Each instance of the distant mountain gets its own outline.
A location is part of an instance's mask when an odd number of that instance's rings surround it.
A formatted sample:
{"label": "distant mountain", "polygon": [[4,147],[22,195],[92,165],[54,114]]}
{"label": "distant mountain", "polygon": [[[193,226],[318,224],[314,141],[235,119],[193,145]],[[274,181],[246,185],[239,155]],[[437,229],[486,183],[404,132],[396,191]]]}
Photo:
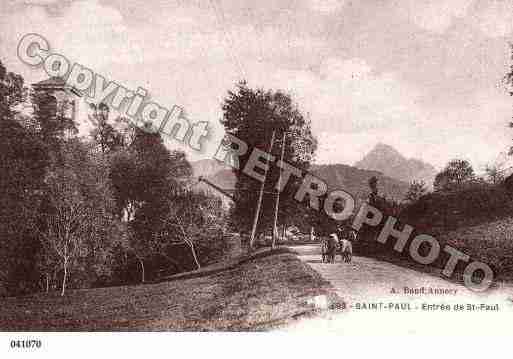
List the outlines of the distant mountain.
{"label": "distant mountain", "polygon": [[359,161],[355,163],[355,167],[362,169],[378,171],[387,176],[410,183],[412,180],[424,180],[428,186],[431,186],[438,171],[430,164],[417,159],[408,159],[391,146],[385,144],[379,143],[367,154]]}
{"label": "distant mountain", "polygon": [[[312,165],[311,172],[326,182],[330,190],[342,189],[361,200],[367,199],[369,192],[368,180],[373,176],[378,177],[378,185],[380,194],[399,201],[403,199],[409,187],[408,183],[384,175],[380,172],[360,169],[351,166],[340,164],[332,164],[328,165]],[[236,179],[235,175],[230,168],[214,160],[207,159],[191,163],[195,177],[202,176],[222,189],[231,190],[235,189]],[[223,196],[219,192],[205,183],[201,182],[194,187],[216,195]]]}
{"label": "distant mountain", "polygon": [[221,188],[224,189],[230,190],[235,189],[236,181],[236,177],[232,169],[222,169],[213,175],[206,177],[208,180],[217,185]]}
{"label": "distant mountain", "polygon": [[[216,160],[209,159],[202,160],[191,162],[191,164],[193,171],[193,176],[197,179],[202,177],[224,190],[234,190],[236,182],[236,177],[231,168],[232,167],[227,166]],[[228,208],[230,200],[220,193],[220,192],[204,182],[198,182],[194,187],[195,190],[201,191],[220,197]]]}
{"label": "distant mountain", "polygon": [[200,161],[190,162],[193,170],[193,176],[196,178],[203,177],[211,182],[224,189],[235,189],[236,177],[231,168],[216,160],[210,159],[198,160]]}
{"label": "distant mountain", "polygon": [[403,200],[406,193],[409,187],[409,183],[383,175],[381,172],[361,169],[347,165],[341,164],[329,164],[327,165],[316,165],[312,166],[312,172],[327,183],[330,190],[341,189],[353,195],[356,199],[363,200],[367,199],[370,192],[368,182],[371,177],[376,176],[378,179],[378,187],[380,195],[399,201]]}
{"label": "distant mountain", "polygon": [[220,171],[230,168],[217,160],[209,159],[200,160],[191,162],[191,164],[193,171],[193,176],[198,177],[202,176],[205,177],[209,177],[214,175]]}

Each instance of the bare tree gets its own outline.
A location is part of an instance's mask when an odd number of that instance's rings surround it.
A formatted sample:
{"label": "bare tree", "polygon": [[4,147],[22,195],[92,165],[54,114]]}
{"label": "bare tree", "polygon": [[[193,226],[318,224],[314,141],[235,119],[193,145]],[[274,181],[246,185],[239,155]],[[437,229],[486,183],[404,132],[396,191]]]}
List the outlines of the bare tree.
{"label": "bare tree", "polygon": [[45,240],[41,241],[42,248],[40,252],[38,253],[36,265],[37,265],[39,272],[44,276],[42,287],[47,294],[53,285],[57,270],[58,266],[58,259],[53,247],[47,239],[44,236]]}
{"label": "bare tree", "polygon": [[179,230],[178,236],[190,249],[192,255],[198,270],[201,266],[195,248],[193,234],[195,231],[194,215],[192,215],[190,206],[187,206],[186,211],[180,213],[175,210],[171,212],[169,217],[173,222],[175,228]]}
{"label": "bare tree", "polygon": [[48,196],[50,211],[46,217],[44,228],[40,233],[44,241],[43,247],[46,251],[47,256],[55,255],[62,266],[63,273],[61,296],[65,294],[66,287],[72,262],[78,256],[82,254],[85,249],[83,245],[86,237],[91,230],[90,215],[90,211],[85,200],[80,193],[78,188],[76,176],[72,171],[64,169],[59,169],[50,175],[47,182],[49,187]]}
{"label": "bare tree", "polygon": [[157,241],[162,248],[170,244],[180,242],[186,244],[192,255],[196,268],[200,269],[201,265],[197,251],[197,241],[217,231],[224,232],[223,221],[224,214],[221,205],[218,199],[210,198],[202,194],[188,192],[171,202],[168,215],[163,219],[161,230],[157,235]]}
{"label": "bare tree", "polygon": [[146,277],[146,272],[144,262],[147,257],[154,253],[153,247],[153,243],[149,243],[137,237],[135,231],[129,229],[129,250],[133,253],[137,260],[140,266],[141,270],[141,283],[145,283]]}

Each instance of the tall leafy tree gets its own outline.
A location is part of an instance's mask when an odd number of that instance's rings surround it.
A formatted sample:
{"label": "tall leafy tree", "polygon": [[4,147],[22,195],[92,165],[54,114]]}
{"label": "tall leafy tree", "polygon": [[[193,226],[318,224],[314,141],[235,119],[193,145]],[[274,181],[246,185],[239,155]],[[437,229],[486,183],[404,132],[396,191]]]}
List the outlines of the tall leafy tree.
{"label": "tall leafy tree", "polygon": [[485,168],[486,178],[489,183],[496,185],[502,183],[505,179],[506,178],[504,169],[505,170],[501,164],[494,163],[492,164],[487,164]]}
{"label": "tall leafy tree", "polygon": [[177,151],[171,151],[166,148],[159,133],[151,133],[135,127],[131,142],[122,150],[113,155],[110,175],[114,188],[114,193],[118,206],[119,211],[128,222],[132,221],[135,217],[136,211],[146,204],[156,205],[160,203],[165,203],[183,186],[183,182],[192,175],[192,169],[183,152]]}
{"label": "tall leafy tree", "polygon": [[442,171],[436,175],[434,182],[434,187],[435,191],[452,191],[461,189],[475,181],[475,176],[473,168],[467,160],[455,159],[450,161]]}
{"label": "tall leafy tree", "polygon": [[89,115],[89,119],[94,126],[93,130],[91,132],[91,136],[93,140],[98,146],[101,152],[105,154],[107,153],[111,153],[123,147],[124,138],[109,122],[109,117],[110,111],[108,105],[101,103],[97,106],[94,104],[89,105],[93,113]]}
{"label": "tall leafy tree", "polygon": [[26,98],[26,89],[24,86],[24,81],[21,75],[8,71],[0,60],[0,119],[11,119],[18,113],[17,108]]}
{"label": "tall leafy tree", "polygon": [[[310,123],[299,110],[289,95],[281,91],[277,91],[249,88],[245,82],[240,82],[234,91],[229,91],[227,96],[224,100],[222,107],[224,114],[222,122],[227,133],[231,134],[248,144],[249,152],[241,158],[241,169],[245,165],[253,148],[257,148],[263,151],[269,151],[273,131],[275,135],[275,141],[271,153],[278,160],[281,156],[282,148],[284,148],[284,161],[303,171],[307,170],[313,158],[317,146],[317,142],[312,133]],[[239,231],[250,231],[256,209],[261,182],[247,176],[240,171],[236,171],[237,180],[235,195],[235,204],[232,209],[231,222]],[[281,173],[279,168],[272,166],[267,175],[258,232],[262,232],[270,229],[274,218],[274,207],[276,196],[275,186]],[[294,221],[292,217],[305,215],[306,210],[293,199],[299,181],[296,177],[292,179],[282,193],[279,208],[279,223],[286,224],[286,219]]]}
{"label": "tall leafy tree", "polygon": [[155,254],[159,248],[156,244],[156,238],[162,222],[168,214],[170,208],[169,204],[182,192],[186,181],[192,174],[192,169],[183,152],[177,151],[170,151],[165,145],[159,133],[150,132],[135,127],[130,130],[132,134],[127,137],[132,141],[112,156],[110,177],[112,181],[118,212],[128,225],[130,234],[129,239],[131,251],[140,264],[141,272],[141,280],[145,279],[145,269],[144,262]]}
{"label": "tall leafy tree", "polygon": [[48,161],[38,134],[18,121],[19,115],[19,105],[24,101],[26,91],[21,76],[7,71],[0,60],[0,201],[2,205],[0,209],[0,295],[6,292],[13,294],[33,288],[33,283],[37,275],[37,270],[34,265],[36,254],[38,250],[38,242],[29,225],[35,221],[37,213],[33,210],[39,201],[45,169]]}
{"label": "tall leafy tree", "polygon": [[[86,145],[78,140],[69,140],[62,145],[62,162],[52,163],[45,177],[45,188],[43,205],[41,209],[41,218],[38,228],[41,238],[41,247],[42,251],[39,257],[44,274],[48,278],[57,268],[57,272],[61,273],[61,292],[63,296],[72,271],[81,268],[83,278],[94,273],[104,253],[111,245],[110,241],[116,225],[114,217],[115,208],[108,176],[108,168],[101,158],[97,158]],[[87,283],[78,283],[79,286],[87,286]]]}

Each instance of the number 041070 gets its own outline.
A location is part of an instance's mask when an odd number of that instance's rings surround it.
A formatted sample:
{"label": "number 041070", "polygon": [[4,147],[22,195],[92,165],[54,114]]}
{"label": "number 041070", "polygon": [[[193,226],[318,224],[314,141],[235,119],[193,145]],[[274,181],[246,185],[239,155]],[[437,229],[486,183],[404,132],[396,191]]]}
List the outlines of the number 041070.
{"label": "number 041070", "polygon": [[11,340],[10,343],[10,347],[13,349],[30,349],[34,348],[38,349],[41,348],[42,344],[41,340],[33,339],[27,339],[23,340]]}

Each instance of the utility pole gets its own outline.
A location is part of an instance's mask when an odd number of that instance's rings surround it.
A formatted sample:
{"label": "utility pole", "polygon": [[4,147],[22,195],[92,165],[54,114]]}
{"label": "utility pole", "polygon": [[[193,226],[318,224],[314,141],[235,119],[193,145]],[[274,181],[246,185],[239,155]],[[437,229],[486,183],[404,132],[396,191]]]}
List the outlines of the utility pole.
{"label": "utility pole", "polygon": [[[281,171],[279,176],[278,183],[278,188],[276,198],[275,208],[274,219],[273,229],[272,242],[272,249],[275,249],[276,243],[277,232],[278,216],[279,209],[280,195],[282,176],[282,172]],[[286,140],[286,132],[284,132],[282,138],[281,164],[282,162],[283,164],[284,155]]]}
{"label": "utility pole", "polygon": [[[253,249],[254,245],[254,243],[257,227],[259,217],[263,198],[264,191],[266,179],[269,166],[267,166],[265,171],[264,174],[264,179],[262,183],[257,204],[257,207],[254,219],[251,236],[250,239],[250,249]],[[272,150],[274,142],[275,135],[275,131],[273,130],[272,136],[269,149],[268,152],[270,154]]]}

